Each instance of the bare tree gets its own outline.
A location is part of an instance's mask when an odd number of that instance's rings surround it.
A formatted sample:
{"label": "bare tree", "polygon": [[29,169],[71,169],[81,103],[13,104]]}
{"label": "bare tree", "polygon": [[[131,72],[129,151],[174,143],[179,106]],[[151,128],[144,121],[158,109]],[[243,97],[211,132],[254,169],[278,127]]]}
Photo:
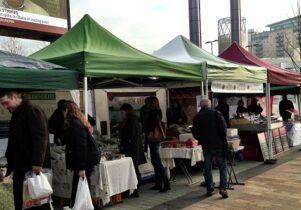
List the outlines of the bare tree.
{"label": "bare tree", "polygon": [[295,11],[294,9],[294,17],[290,19],[292,26],[293,26],[292,35],[290,38],[286,33],[284,37],[285,38],[284,43],[284,50],[285,52],[291,60],[297,70],[298,69],[301,73],[301,67],[299,64],[298,66],[297,60],[301,60],[301,12],[300,1],[297,1],[297,7]]}
{"label": "bare tree", "polygon": [[24,55],[24,49],[21,43],[17,38],[12,37],[6,38],[7,37],[3,38],[1,42],[0,47],[2,50],[10,52],[15,54]]}

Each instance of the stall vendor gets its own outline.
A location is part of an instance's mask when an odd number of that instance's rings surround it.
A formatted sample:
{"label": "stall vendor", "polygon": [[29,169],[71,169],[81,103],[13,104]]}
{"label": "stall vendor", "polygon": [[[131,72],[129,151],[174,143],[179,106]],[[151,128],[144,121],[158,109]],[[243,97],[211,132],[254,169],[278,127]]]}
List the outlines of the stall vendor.
{"label": "stall vendor", "polygon": [[182,125],[186,123],[187,121],[187,117],[181,106],[179,101],[173,101],[171,104],[171,105],[167,110],[166,114],[167,118],[167,122],[168,126],[173,124]]}
{"label": "stall vendor", "polygon": [[238,117],[241,115],[239,114],[245,113],[249,112],[248,111],[246,107],[244,107],[244,103],[242,99],[241,98],[238,102],[238,106],[236,112]]}
{"label": "stall vendor", "polygon": [[263,110],[261,106],[260,105],[259,103],[258,105],[258,100],[256,98],[252,98],[251,103],[248,107],[247,110],[249,113],[258,114],[260,114]]}

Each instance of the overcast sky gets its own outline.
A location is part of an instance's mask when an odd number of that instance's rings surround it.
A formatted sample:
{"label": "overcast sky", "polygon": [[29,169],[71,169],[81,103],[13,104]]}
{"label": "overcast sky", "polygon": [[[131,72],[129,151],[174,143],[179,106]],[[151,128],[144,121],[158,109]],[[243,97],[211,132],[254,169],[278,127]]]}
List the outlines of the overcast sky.
{"label": "overcast sky", "polygon": [[[157,50],[169,41],[178,35],[183,35],[189,39],[188,0],[87,0],[83,1],[77,0],[70,0],[72,26],[85,14],[88,14],[100,24],[116,36],[136,48],[151,54],[154,50]],[[247,29],[252,29],[264,30],[266,25],[294,16],[294,8],[296,8],[297,0],[241,0],[242,16],[246,18],[247,25]],[[230,16],[230,0],[201,0],[202,36],[203,43],[212,40],[217,39],[217,21],[222,18]],[[210,46],[207,44],[203,44],[203,48],[210,51]]]}
{"label": "overcast sky", "polygon": [[[83,0],[70,0],[71,19],[72,25],[76,24],[83,16],[84,14],[88,14],[102,26],[119,38],[135,48],[151,54],[178,35],[183,35],[189,39],[188,0]],[[298,0],[241,0],[242,16],[246,18],[247,29],[255,29],[260,31],[264,30],[266,25],[282,20],[293,17],[296,10]],[[202,38],[204,50],[210,51],[210,45],[203,42],[217,39],[218,34],[217,22],[220,18],[230,17],[230,0],[201,0]],[[30,54],[45,46],[45,43],[38,43],[32,44],[29,42],[30,47],[25,54]],[[217,55],[217,42],[214,45],[214,54]]]}

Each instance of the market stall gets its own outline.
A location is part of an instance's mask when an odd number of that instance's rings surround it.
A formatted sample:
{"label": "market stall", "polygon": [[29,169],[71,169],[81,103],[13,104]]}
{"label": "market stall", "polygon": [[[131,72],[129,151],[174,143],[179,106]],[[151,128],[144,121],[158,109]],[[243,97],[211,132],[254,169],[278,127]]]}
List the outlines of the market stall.
{"label": "market stall", "polygon": [[[111,202],[112,196],[117,195],[125,191],[137,189],[137,185],[138,183],[133,163],[131,158],[125,157],[124,158],[118,157],[109,157],[113,159],[107,160],[104,154],[99,164],[94,167],[94,170],[91,176],[91,196],[96,200],[101,200],[101,204],[105,205]],[[53,178],[52,184],[53,190],[53,195],[62,198],[70,198],[72,185],[73,172],[67,169],[66,170],[65,157],[65,150],[64,146],[51,147],[51,151]]]}
{"label": "market stall", "polygon": [[[267,68],[267,72],[266,95],[266,104],[267,112],[266,117],[267,115],[266,122],[266,142],[268,149],[268,158],[264,158],[268,162],[269,160],[274,161],[273,157],[274,155],[273,149],[275,144],[274,143],[272,124],[271,116],[270,103],[270,84],[283,85],[299,85],[301,82],[301,74],[280,68],[261,60],[250,53],[243,48],[235,42],[231,46],[221,53],[219,56],[230,61],[251,65],[264,67]],[[258,145],[251,148],[254,150],[261,149]]]}

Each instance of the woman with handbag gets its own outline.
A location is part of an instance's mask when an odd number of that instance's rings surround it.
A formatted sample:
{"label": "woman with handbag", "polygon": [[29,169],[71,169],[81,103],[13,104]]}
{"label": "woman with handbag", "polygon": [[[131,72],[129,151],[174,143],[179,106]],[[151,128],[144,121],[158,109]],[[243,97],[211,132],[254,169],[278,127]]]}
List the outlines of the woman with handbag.
{"label": "woman with handbag", "polygon": [[[82,178],[86,177],[90,186],[90,181],[89,179],[94,167],[97,164],[97,160],[93,157],[89,157],[91,156],[91,146],[92,144],[88,142],[93,141],[92,137],[92,133],[93,129],[87,119],[81,111],[77,104],[71,101],[69,101],[64,104],[63,111],[64,117],[65,119],[64,126],[66,133],[66,165],[67,169],[73,170],[72,194],[71,195],[71,203],[70,207],[72,208],[74,204],[76,196],[78,183],[80,177]],[[93,203],[94,209],[101,209],[98,205]]]}
{"label": "woman with handbag", "polygon": [[165,170],[161,161],[159,150],[160,146],[160,144],[165,138],[165,126],[163,122],[161,120],[162,116],[161,111],[160,109],[153,109],[149,111],[148,117],[146,121],[147,122],[146,126],[145,133],[147,137],[150,150],[151,161],[154,168],[155,173],[156,183],[153,187],[149,188],[152,190],[160,190],[160,192],[165,192],[170,189],[170,184]]}

